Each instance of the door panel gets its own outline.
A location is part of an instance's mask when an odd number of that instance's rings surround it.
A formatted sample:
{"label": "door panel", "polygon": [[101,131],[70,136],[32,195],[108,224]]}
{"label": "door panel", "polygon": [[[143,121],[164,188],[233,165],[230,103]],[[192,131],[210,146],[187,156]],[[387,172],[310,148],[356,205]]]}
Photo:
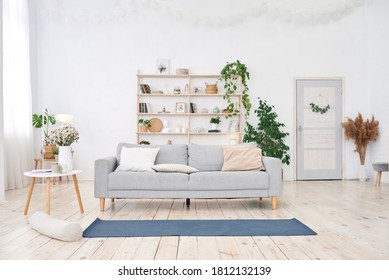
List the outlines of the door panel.
{"label": "door panel", "polygon": [[[329,79],[327,80],[320,79],[316,80],[310,80],[299,79],[296,81],[297,107],[297,129],[296,133],[297,137],[297,180],[309,180],[338,179],[342,179],[342,130],[341,126],[342,116],[342,81]],[[325,113],[313,112],[309,103],[313,103],[323,108],[330,104],[330,109]]]}

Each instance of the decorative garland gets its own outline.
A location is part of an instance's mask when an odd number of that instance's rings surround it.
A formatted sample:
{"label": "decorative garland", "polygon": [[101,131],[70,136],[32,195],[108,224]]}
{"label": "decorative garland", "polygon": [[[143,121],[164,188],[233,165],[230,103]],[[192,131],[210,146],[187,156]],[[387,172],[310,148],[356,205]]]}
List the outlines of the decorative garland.
{"label": "decorative garland", "polygon": [[323,107],[321,107],[312,102],[312,103],[308,104],[311,106],[311,110],[314,112],[322,114],[324,114],[330,109],[330,105],[328,104],[327,106]]}
{"label": "decorative garland", "polygon": [[[318,0],[314,1],[302,0],[254,0],[246,1],[239,10],[232,9],[231,12],[225,12],[218,14],[218,10],[211,6],[209,14],[197,11],[192,11],[184,1],[176,0],[122,0],[110,1],[97,1],[98,5],[90,5],[82,10],[73,12],[73,4],[79,1],[51,0],[41,0],[40,9],[40,15],[55,20],[62,20],[68,23],[73,22],[83,24],[99,24],[109,22],[119,22],[133,17],[133,14],[138,14],[142,12],[152,11],[163,18],[168,18],[194,25],[200,25],[208,27],[222,27],[233,26],[251,19],[262,18],[277,20],[281,22],[299,25],[314,25],[338,20],[351,13],[358,8],[366,4],[367,0]],[[201,8],[210,1],[206,0],[195,0]],[[233,0],[229,0],[225,5],[233,4]],[[70,12],[66,12],[66,8],[70,9]]]}

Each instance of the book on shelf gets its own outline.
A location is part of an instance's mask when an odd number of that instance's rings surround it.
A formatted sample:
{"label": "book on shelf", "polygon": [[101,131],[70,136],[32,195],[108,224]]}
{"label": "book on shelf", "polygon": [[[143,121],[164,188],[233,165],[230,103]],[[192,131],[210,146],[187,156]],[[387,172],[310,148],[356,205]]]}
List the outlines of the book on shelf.
{"label": "book on shelf", "polygon": [[149,103],[140,102],[139,105],[139,113],[151,113],[151,107]]}
{"label": "book on shelf", "polygon": [[190,113],[197,113],[197,107],[195,103],[190,103]]}

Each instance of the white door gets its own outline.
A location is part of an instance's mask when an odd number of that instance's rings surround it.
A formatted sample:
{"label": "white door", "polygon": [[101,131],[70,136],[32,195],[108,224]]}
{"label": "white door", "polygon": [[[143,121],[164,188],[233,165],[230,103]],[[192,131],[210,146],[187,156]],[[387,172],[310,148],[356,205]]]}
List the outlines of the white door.
{"label": "white door", "polygon": [[342,116],[342,81],[337,79],[330,79],[326,80],[320,79],[298,79],[296,82],[296,90],[297,96],[296,100],[297,110],[296,134],[297,146],[297,180],[309,180],[338,179],[342,179],[342,130],[341,126]]}

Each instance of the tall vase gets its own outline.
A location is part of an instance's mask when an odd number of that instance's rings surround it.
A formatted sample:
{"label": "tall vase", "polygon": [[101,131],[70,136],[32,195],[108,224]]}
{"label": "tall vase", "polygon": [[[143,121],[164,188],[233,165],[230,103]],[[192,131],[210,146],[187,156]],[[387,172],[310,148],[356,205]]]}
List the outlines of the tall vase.
{"label": "tall vase", "polygon": [[73,169],[72,158],[71,147],[69,146],[59,146],[58,163],[60,165],[63,167],[63,172],[67,172],[72,170]]}
{"label": "tall vase", "polygon": [[359,168],[359,181],[366,181],[367,179],[367,175],[366,166],[364,165],[360,165]]}

